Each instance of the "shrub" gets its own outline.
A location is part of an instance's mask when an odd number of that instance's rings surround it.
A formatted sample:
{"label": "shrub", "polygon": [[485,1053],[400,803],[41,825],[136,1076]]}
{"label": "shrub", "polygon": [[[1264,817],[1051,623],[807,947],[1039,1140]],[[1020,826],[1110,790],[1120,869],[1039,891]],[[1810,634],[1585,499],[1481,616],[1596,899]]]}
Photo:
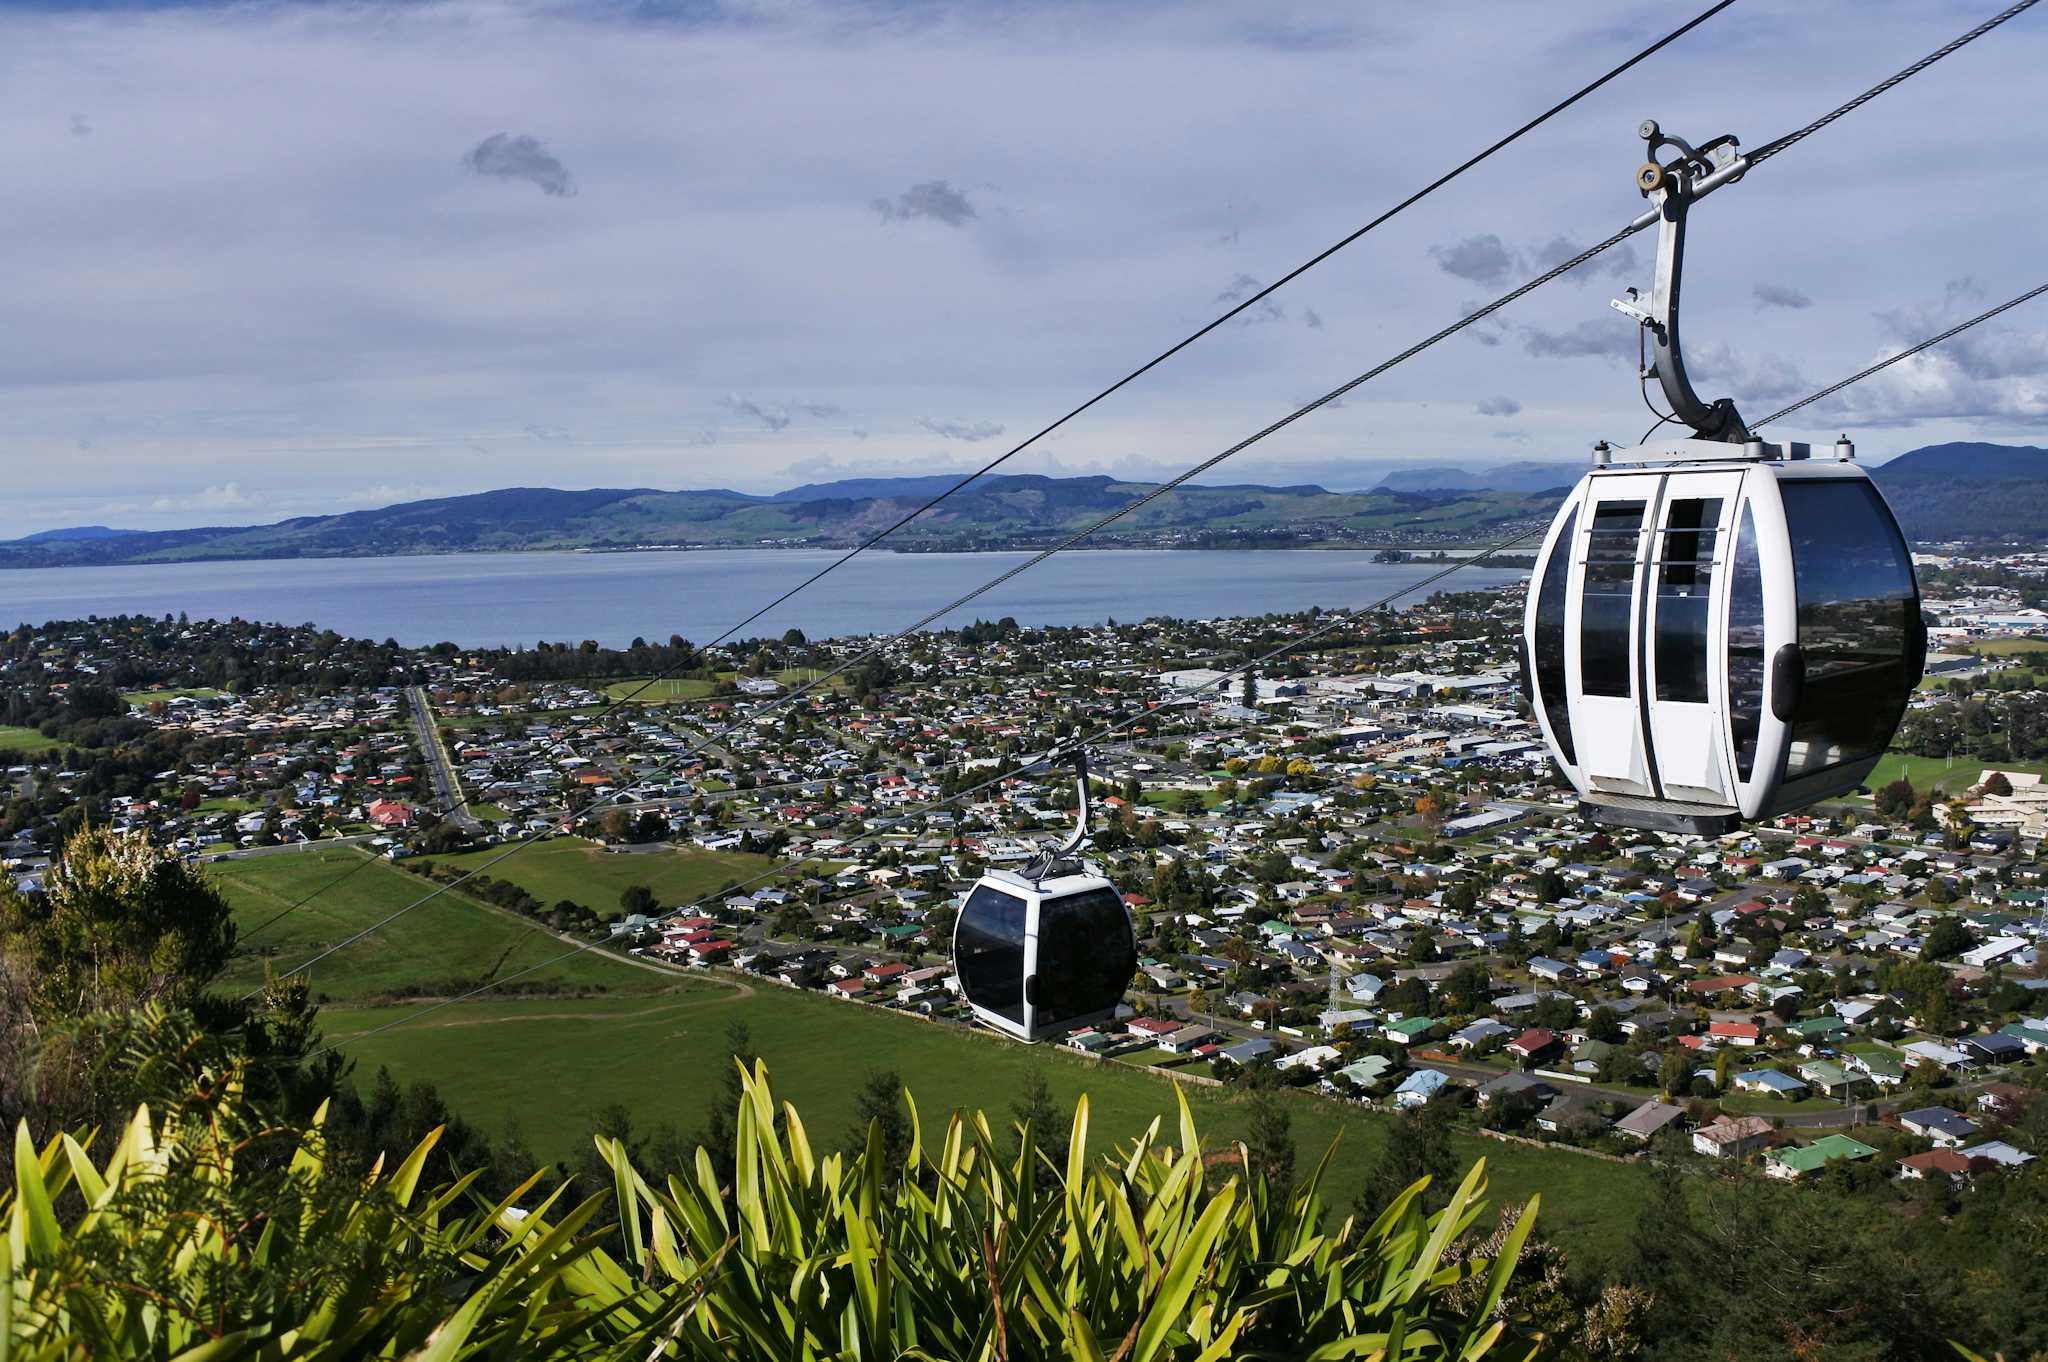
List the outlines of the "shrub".
{"label": "shrub", "polygon": [[1204,1153],[1184,1101],[1176,1146],[1152,1130],[1108,1157],[1088,1152],[1088,1101],[1078,1103],[1063,1168],[1041,1155],[1029,1126],[1000,1144],[982,1114],[954,1115],[930,1145],[911,1110],[910,1148],[900,1178],[888,1170],[878,1125],[859,1154],[816,1154],[796,1109],[773,1101],[765,1065],[741,1074],[732,1180],[721,1184],[705,1151],[663,1179],[644,1176],[615,1140],[595,1141],[614,1183],[574,1202],[567,1183],[522,1212],[539,1176],[495,1205],[472,1195],[473,1174],[428,1194],[418,1186],[433,1135],[392,1168],[359,1180],[327,1164],[320,1129],[272,1130],[244,1105],[237,1071],[196,1074],[190,1100],[158,1117],[142,1106],[102,1163],[70,1134],[37,1149],[23,1125],[15,1140],[16,1193],[0,1199],[10,1230],[12,1272],[0,1274],[0,1335],[12,1338],[14,1361],[202,1357],[208,1362],[345,1357],[729,1359],[764,1357],[1201,1360],[1235,1356],[1478,1360],[1507,1334],[1501,1300],[1535,1216],[1533,1205],[1490,1243],[1470,1232],[1483,1211],[1484,1165],[1474,1166],[1440,1212],[1425,1218],[1418,1181],[1376,1216],[1324,1229],[1317,1169],[1284,1198],[1255,1176],[1207,1186]]}

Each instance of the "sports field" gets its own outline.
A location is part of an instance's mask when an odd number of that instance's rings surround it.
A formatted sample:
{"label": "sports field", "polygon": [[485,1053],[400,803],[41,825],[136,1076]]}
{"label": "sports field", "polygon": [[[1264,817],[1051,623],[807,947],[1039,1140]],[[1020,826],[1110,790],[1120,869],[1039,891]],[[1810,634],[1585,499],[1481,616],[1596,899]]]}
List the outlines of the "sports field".
{"label": "sports field", "polygon": [[1966,789],[1987,769],[2048,774],[2048,762],[1991,762],[1979,757],[1956,756],[1952,763],[1945,758],[1916,756],[1894,751],[1883,757],[1863,783],[1873,792],[1903,776],[1909,779],[1917,791],[1938,790],[1956,794]]}
{"label": "sports field", "polygon": [[1987,657],[2008,656],[2036,652],[2048,651],[2048,637],[2025,637],[1989,640],[1973,641],[1957,650]]}

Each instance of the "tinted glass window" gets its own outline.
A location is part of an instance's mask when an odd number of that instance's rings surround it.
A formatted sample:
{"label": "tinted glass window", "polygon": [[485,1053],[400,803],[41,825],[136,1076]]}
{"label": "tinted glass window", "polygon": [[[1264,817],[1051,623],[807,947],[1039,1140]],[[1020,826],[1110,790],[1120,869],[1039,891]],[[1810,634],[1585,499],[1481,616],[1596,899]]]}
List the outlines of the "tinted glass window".
{"label": "tinted glass window", "polygon": [[1747,782],[1752,775],[1760,729],[1764,687],[1764,605],[1762,575],[1752,512],[1745,502],[1728,571],[1730,591],[1727,621],[1727,659],[1728,704],[1738,778]]}
{"label": "tinted glass window", "polygon": [[1596,503],[1590,528],[1581,607],[1581,687],[1587,695],[1627,697],[1632,693],[1630,631],[1634,592],[1634,568],[1645,503],[1639,500]]}
{"label": "tinted glass window", "polygon": [[1122,999],[1136,970],[1137,960],[1131,927],[1120,896],[1112,889],[1102,888],[1063,898],[1046,900],[1041,904],[1037,943],[1035,1028],[1061,1025],[1069,1020],[1111,1009]]}
{"label": "tinted glass window", "polygon": [[1806,681],[1793,722],[1785,778],[1794,779],[1882,753],[1896,727],[1914,681],[1908,675],[1907,651],[1918,606],[1910,558],[1896,523],[1873,486],[1859,479],[1788,481],[1782,484],[1795,575],[1799,641],[1805,657]]}
{"label": "tinted glass window", "polygon": [[1657,564],[1657,589],[1655,635],[1656,699],[1704,704],[1708,697],[1708,618],[1712,572],[1722,501],[1718,498],[1679,498],[1669,503]]}
{"label": "tinted glass window", "polygon": [[1023,986],[1027,904],[1022,898],[985,885],[976,885],[959,915],[955,938],[955,966],[968,1001],[1021,1025],[1023,1021]]}
{"label": "tinted glass window", "polygon": [[1569,568],[1575,545],[1576,508],[1567,519],[1545,568],[1538,592],[1533,652],[1533,674],[1543,708],[1564,760],[1575,765],[1576,757],[1570,722],[1566,680],[1565,645],[1565,621]]}

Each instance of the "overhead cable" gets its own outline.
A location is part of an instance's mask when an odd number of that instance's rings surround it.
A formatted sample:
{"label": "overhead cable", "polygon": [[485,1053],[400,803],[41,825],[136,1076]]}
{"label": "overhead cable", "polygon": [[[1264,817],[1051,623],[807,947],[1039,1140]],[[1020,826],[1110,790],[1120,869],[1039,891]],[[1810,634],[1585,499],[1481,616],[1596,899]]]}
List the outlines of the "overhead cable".
{"label": "overhead cable", "polygon": [[[1061,541],[865,649],[861,653],[721,731],[661,764],[666,767],[687,759],[743,727],[784,708],[847,671],[875,657],[890,646],[1085,539],[1289,425],[1488,316],[1535,289],[1586,263],[1657,221],[1654,212],[1634,220],[1610,236],[1310,402]],[[1749,158],[1748,169],[1786,149],[1971,42],[2036,2],[2024,0],[1800,129],[1770,142]],[[456,878],[325,949],[279,977],[288,979],[413,911],[543,837],[537,830]]]}
{"label": "overhead cable", "polygon": [[[1458,560],[1355,611],[1334,614],[1313,629],[1200,684],[1177,688],[1156,707],[1144,707],[1076,743],[1093,747],[1156,712],[1159,707],[1217,689],[1341,628],[1354,626],[1402,596],[1411,595],[1463,569],[1477,565],[1540,533],[1529,529],[1486,547],[1469,558]],[[454,997],[437,1002],[356,1035],[331,1042],[318,1053],[326,1053],[402,1026],[446,1007],[456,1005],[607,944],[592,940],[497,980],[488,981]],[[1899,355],[1831,385],[1763,419],[1767,422],[1832,394],[1911,354],[1924,350],[2048,290],[2044,284],[1974,318],[1922,342]],[[963,790],[882,821],[841,844],[848,846],[870,841],[910,821],[941,810],[1048,763],[1043,757]],[[814,854],[786,861],[720,892],[731,894],[828,858]],[[705,909],[711,901],[708,897],[652,918],[651,926]]]}
{"label": "overhead cable", "polygon": [[2044,283],[1889,357],[1769,415],[1754,423],[1751,428],[1758,428],[1826,398],[1849,386],[1943,342],[2003,313],[2048,292],[2048,283]]}

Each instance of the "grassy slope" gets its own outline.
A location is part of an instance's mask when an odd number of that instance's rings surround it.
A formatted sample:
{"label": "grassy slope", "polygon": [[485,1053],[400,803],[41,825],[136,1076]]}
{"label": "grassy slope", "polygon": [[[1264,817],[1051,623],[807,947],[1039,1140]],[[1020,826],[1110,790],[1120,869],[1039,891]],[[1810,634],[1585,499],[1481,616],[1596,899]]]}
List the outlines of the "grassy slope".
{"label": "grassy slope", "polygon": [[[853,1089],[869,1069],[894,1066],[921,1101],[928,1121],[957,1105],[982,1108],[1000,1121],[1029,1069],[1042,1064],[1063,1107],[1088,1090],[1100,1142],[1128,1138],[1156,1116],[1172,1120],[1172,1096],[1166,1081],[1123,1065],[1106,1065],[815,995],[711,974],[673,980],[591,953],[535,977],[608,989],[606,997],[490,999],[448,1008],[348,1049],[363,1082],[380,1067],[435,1083],[459,1112],[500,1133],[516,1122],[543,1158],[568,1156],[585,1136],[590,1113],[605,1102],[622,1101],[645,1126],[664,1120],[694,1131],[721,1073],[728,1022],[746,1021],[783,1094],[798,1103],[817,1139],[836,1143],[851,1119]],[[445,894],[315,969],[316,987],[331,999],[321,1023],[332,1040],[359,1034],[418,1006],[358,1003],[411,981],[432,985],[457,970],[479,975],[502,956],[501,973],[564,949],[556,940],[457,894]],[[1647,1174],[1641,1168],[1463,1137],[1458,1158],[1489,1157],[1496,1199],[1545,1194],[1544,1224],[1569,1244],[1592,1253],[1613,1245],[1629,1223]],[[261,937],[291,964],[425,893],[423,881],[374,861]],[[617,891],[590,889],[593,875],[631,884],[630,872],[672,860],[667,885],[729,877],[724,864],[749,858],[665,855],[650,859],[593,853],[566,841],[541,844],[506,860],[503,867],[534,889],[579,888],[592,897]],[[214,865],[245,927],[334,880],[359,857],[346,849],[325,849]],[[1331,1176],[1334,1205],[1347,1207],[1386,1138],[1386,1118],[1335,1103],[1289,1096],[1304,1168],[1342,1133]],[[1213,1148],[1246,1133],[1243,1104],[1216,1089],[1189,1085],[1197,1117]],[[230,987],[260,978],[260,962],[244,957],[229,974]]]}
{"label": "grassy slope", "polygon": [[[568,898],[603,914],[617,914],[621,891],[634,884],[647,885],[663,908],[679,906],[717,892],[722,885],[755,877],[773,863],[770,858],[745,854],[666,849],[643,853],[612,853],[577,839],[561,838],[530,845],[485,871],[485,875],[518,883],[546,905]],[[501,847],[435,859],[468,870],[504,852]]]}
{"label": "grassy slope", "polygon": [[[423,896],[430,888],[425,881],[346,848],[323,849],[212,864],[210,871],[227,894],[244,934],[303,898],[311,901],[252,938],[223,981],[229,990],[259,983],[266,958],[280,973]],[[455,891],[443,894],[313,968],[315,993],[334,1000],[381,996],[411,985],[433,994],[455,980],[506,974],[569,949],[551,933],[472,901]],[[639,992],[665,988],[668,979],[591,953],[529,977],[533,983]],[[345,881],[335,882],[353,867],[359,867]]]}
{"label": "grassy slope", "polygon": [[6,725],[0,725],[0,751],[14,751],[29,754],[38,754],[62,746],[62,742],[46,737],[39,729]]}
{"label": "grassy slope", "polygon": [[[699,1128],[722,1071],[728,1023],[744,1020],[775,1078],[778,1095],[796,1102],[815,1141],[836,1145],[851,1123],[854,1092],[868,1070],[893,1067],[918,1099],[929,1128],[954,1106],[982,1108],[999,1124],[1029,1070],[1043,1065],[1057,1102],[1065,1109],[1087,1090],[1097,1144],[1129,1138],[1155,1117],[1174,1119],[1168,1082],[1127,1066],[1107,1065],[772,985],[751,983],[751,995],[735,989],[676,998],[479,1003],[448,1010],[349,1048],[365,1075],[386,1064],[399,1076],[432,1079],[457,1110],[498,1132],[515,1121],[541,1157],[563,1157],[581,1146],[592,1110],[606,1101],[622,1101],[647,1125],[668,1120],[687,1132]],[[1496,1200],[1544,1193],[1543,1225],[1572,1246],[1598,1252],[1614,1244],[1632,1220],[1647,1170],[1466,1136],[1458,1141],[1459,1160],[1488,1157]],[[1288,1095],[1303,1171],[1341,1134],[1330,1177],[1335,1206],[1348,1206],[1386,1139],[1387,1118],[1329,1101]],[[1222,1090],[1188,1084],[1190,1101],[1206,1141],[1216,1149],[1247,1133],[1245,1105]],[[392,1018],[390,1008],[326,1012],[325,1028],[336,1039]]]}

